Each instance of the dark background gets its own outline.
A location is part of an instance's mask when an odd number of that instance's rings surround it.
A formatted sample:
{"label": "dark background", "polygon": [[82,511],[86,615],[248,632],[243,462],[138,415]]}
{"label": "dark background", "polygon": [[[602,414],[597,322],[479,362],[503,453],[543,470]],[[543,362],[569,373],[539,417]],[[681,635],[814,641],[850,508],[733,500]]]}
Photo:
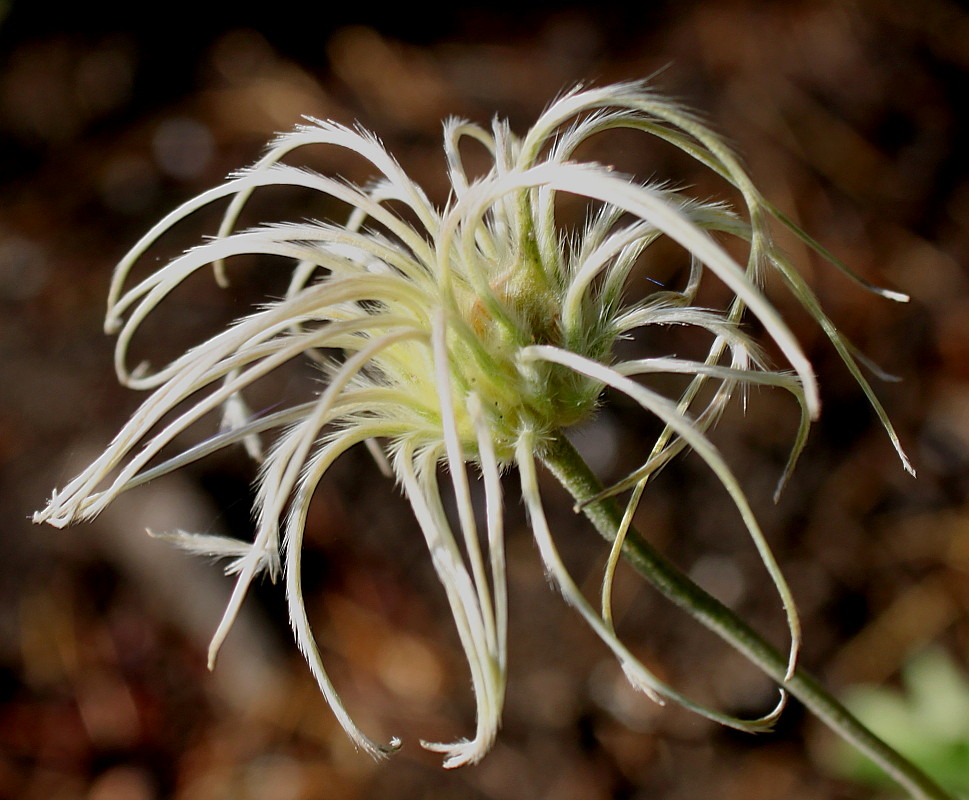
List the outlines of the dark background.
{"label": "dark background", "polygon": [[[843,331],[901,383],[875,383],[920,474],[916,481],[904,474],[864,398],[818,329],[777,292],[820,375],[825,413],[780,504],[769,503],[796,415],[785,396],[756,395],[746,416],[730,414],[717,440],[749,491],[800,604],[806,631],[803,661],[837,691],[857,682],[892,683],[905,660],[933,641],[966,663],[969,548],[969,349],[967,125],[969,18],[960,5],[942,0],[642,3],[636,12],[605,4],[523,8],[508,3],[441,13],[407,3],[382,13],[352,5],[274,3],[257,13],[226,13],[205,2],[131,6],[124,12],[14,0],[0,5],[0,311],[0,797],[95,800],[365,798],[866,798],[872,791],[833,777],[824,765],[827,737],[792,703],[774,734],[755,738],[734,733],[635,695],[602,645],[547,586],[512,486],[508,485],[511,612],[511,682],[497,747],[480,766],[446,773],[416,742],[459,736],[474,729],[466,667],[418,532],[404,504],[362,451],[343,458],[321,489],[307,533],[307,572],[313,618],[330,669],[355,717],[378,738],[401,735],[405,750],[380,766],[354,752],[322,700],[289,636],[280,586],[258,586],[213,675],[205,671],[204,650],[230,586],[217,566],[184,556],[142,532],[177,528],[248,535],[251,468],[239,454],[218,457],[131,494],[91,525],[65,532],[31,527],[27,516],[106,444],[140,399],[116,385],[100,320],[112,266],[141,233],[174,206],[256,158],[267,140],[308,115],[372,127],[436,201],[447,200],[439,121],[452,113],[483,123],[499,113],[521,133],[555,94],[579,81],[598,83],[657,75],[656,84],[700,110],[741,151],[763,192],[862,275],[912,294],[910,305],[895,305],[861,291],[788,237],[778,234]],[[780,642],[783,630],[776,601],[724,498],[695,458],[685,458],[648,492],[638,522],[651,540]],[[744,714],[764,712],[774,701],[773,689],[755,670],[634,580],[616,587],[625,633],[650,665],[691,695]],[[165,335],[182,345],[281,288],[271,269],[239,274],[228,292],[200,282]],[[583,438],[607,476],[633,467],[655,427],[621,404],[603,413]],[[592,594],[606,554],[595,536],[548,487],[558,543]],[[620,152],[642,175],[707,187],[704,176],[660,148]],[[282,197],[260,208],[273,220],[306,216],[299,198]],[[206,231],[204,219],[165,242],[174,254]],[[357,165],[323,154],[320,167],[364,180]]]}

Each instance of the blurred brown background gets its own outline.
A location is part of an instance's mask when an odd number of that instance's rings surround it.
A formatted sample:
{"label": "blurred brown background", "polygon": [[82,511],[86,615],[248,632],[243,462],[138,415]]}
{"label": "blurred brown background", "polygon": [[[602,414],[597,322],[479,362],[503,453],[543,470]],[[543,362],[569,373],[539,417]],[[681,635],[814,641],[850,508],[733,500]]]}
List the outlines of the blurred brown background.
{"label": "blurred brown background", "polygon": [[[251,469],[239,453],[218,457],[131,494],[92,525],[68,531],[33,528],[26,517],[106,443],[140,399],[116,386],[100,321],[112,265],[164,212],[257,157],[267,139],[309,115],[372,127],[436,201],[446,200],[439,121],[452,113],[486,124],[496,112],[521,133],[554,95],[576,83],[647,77],[701,111],[738,147],[764,193],[864,276],[913,295],[901,306],[865,294],[791,240],[783,240],[845,333],[901,383],[875,383],[920,474],[916,481],[903,473],[863,396],[819,331],[778,292],[821,375],[825,408],[797,472],[778,506],[769,503],[795,417],[786,397],[759,396],[717,439],[744,480],[799,601],[807,629],[803,661],[836,690],[860,681],[892,682],[906,658],[934,640],[964,665],[969,657],[969,291],[969,150],[969,14],[950,0],[641,2],[634,12],[606,3],[526,10],[509,3],[440,13],[405,3],[392,12],[277,1],[258,14],[218,13],[206,2],[173,2],[110,14],[93,3],[68,12],[27,0],[0,2],[0,464],[0,798],[343,800],[347,798],[691,798],[871,798],[872,791],[829,776],[821,764],[826,738],[793,702],[774,734],[755,738],[730,732],[632,693],[607,651],[548,587],[509,483],[511,666],[504,725],[494,752],[479,766],[446,773],[416,742],[459,736],[473,730],[469,680],[446,608],[409,512],[363,451],[343,459],[321,490],[307,534],[307,578],[317,632],[328,664],[352,711],[375,737],[402,736],[404,751],[380,766],[352,751],[290,640],[280,586],[258,586],[213,675],[205,671],[204,649],[231,586],[218,568],[145,536],[145,527],[248,534]],[[639,522],[648,535],[704,584],[782,641],[777,604],[724,499],[696,460],[687,457],[648,492]],[[657,670],[688,693],[733,711],[760,714],[774,702],[773,688],[737,657],[637,582],[617,587],[626,633]],[[210,284],[194,293],[169,333],[189,339],[280,288],[273,276],[253,269],[224,293]],[[616,477],[641,458],[636,438],[655,430],[627,408],[604,413],[585,442],[622,442],[599,449],[600,470]],[[549,489],[558,542],[592,593],[606,557],[602,545]],[[639,174],[687,183],[706,180],[660,149]],[[175,253],[207,229],[185,226],[168,244]],[[297,200],[281,197],[273,218],[304,217]],[[358,178],[357,167],[324,155],[323,167]]]}

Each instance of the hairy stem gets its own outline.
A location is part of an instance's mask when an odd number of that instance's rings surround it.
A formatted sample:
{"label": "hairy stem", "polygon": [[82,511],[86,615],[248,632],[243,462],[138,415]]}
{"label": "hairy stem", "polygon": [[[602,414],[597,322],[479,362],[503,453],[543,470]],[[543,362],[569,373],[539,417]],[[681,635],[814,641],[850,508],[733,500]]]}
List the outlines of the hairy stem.
{"label": "hairy stem", "polygon": [[[800,667],[785,681],[788,659],[731,610],[701,588],[657,551],[634,530],[629,530],[623,546],[623,554],[632,566],[663,595],[703,624],[744,655],[792,695],[796,697],[832,730],[867,756],[910,793],[912,797],[922,800],[954,800],[937,783],[865,727],[812,676]],[[561,432],[548,443],[541,457],[546,466],[570,493],[602,536],[613,542],[622,519],[622,512],[614,499],[587,502],[601,491],[602,485],[565,436]]]}

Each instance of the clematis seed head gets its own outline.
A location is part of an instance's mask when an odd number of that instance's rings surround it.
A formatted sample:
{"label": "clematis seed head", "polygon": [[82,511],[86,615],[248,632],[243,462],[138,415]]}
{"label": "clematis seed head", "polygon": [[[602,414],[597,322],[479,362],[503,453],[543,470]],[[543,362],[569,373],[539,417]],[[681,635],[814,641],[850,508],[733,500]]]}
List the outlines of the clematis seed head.
{"label": "clematis seed head", "polygon": [[[333,685],[310,626],[302,591],[302,541],[309,502],[331,465],[350,448],[365,444],[392,475],[410,504],[450,606],[471,675],[477,714],[474,736],[451,743],[423,743],[453,767],[479,761],[495,740],[505,694],[507,613],[501,474],[516,470],[538,549],[551,580],[614,653],[631,683],[658,702],[671,700],[727,725],[754,731],[768,726],[780,710],[751,721],[700,706],[659,679],[622,643],[611,623],[611,580],[621,547],[612,548],[598,609],[583,596],[561,560],[547,522],[537,476],[537,464],[555,436],[592,416],[612,391],[661,421],[663,430],[637,470],[602,494],[630,493],[629,519],[647,482],[677,454],[691,450],[711,469],[732,501],[776,589],[790,628],[789,672],[794,669],[801,630],[793,600],[739,481],[708,436],[729,403],[752,387],[776,387],[789,393],[802,414],[782,481],[789,475],[820,406],[815,376],[795,337],[761,288],[764,276],[773,271],[822,327],[870,399],[906,466],[897,438],[852,352],[798,273],[771,241],[770,220],[793,226],[764,199],[725,143],[692,113],[638,82],[572,90],[555,100],[522,137],[498,119],[488,129],[456,118],[444,123],[444,155],[452,192],[444,207],[434,206],[371,132],[315,119],[279,137],[260,161],[169,213],[135,245],[113,272],[105,328],[116,336],[115,367],[122,384],[151,393],[98,459],[63,488],[33,518],[59,527],[91,519],[122,493],[224,448],[239,447],[258,462],[252,541],[178,531],[167,537],[191,552],[225,558],[236,585],[210,646],[211,665],[256,575],[283,575],[294,637],[330,706],[354,743],[377,758],[396,750],[400,740],[376,743],[357,726]],[[288,258],[288,292],[162,366],[130,368],[127,350],[141,325],[178,285],[207,267],[225,284],[227,260],[244,254]],[[736,208],[687,196],[663,184],[640,182],[607,166],[574,160],[578,147],[593,135],[624,128],[666,141],[709,169],[739,201]],[[351,207],[349,218],[238,229],[237,220],[253,194],[271,186],[303,187]],[[227,204],[217,235],[140,280],[132,281],[132,268],[156,240],[192,213],[219,200]],[[309,401],[253,415],[245,401],[250,385],[297,358],[318,363],[323,385]],[[342,149],[369,161],[375,180],[364,187],[287,164],[291,152],[311,145]],[[699,359],[653,351],[628,359],[616,344],[641,332],[678,326],[702,342]],[[642,274],[644,254],[665,239],[682,249],[691,266],[664,286]],[[219,413],[223,416],[222,432],[165,459],[161,451],[204,416]],[[575,230],[559,223],[556,202],[569,195],[589,204],[588,220]],[[487,150],[492,164],[479,178],[469,179],[461,152],[465,141]],[[725,285],[730,300],[720,309],[699,302],[701,285],[711,280]],[[469,466],[484,486],[486,519],[480,525],[472,507]],[[744,321],[754,319],[783,362],[773,367]],[[664,396],[648,380],[655,375],[681,376],[686,387]],[[741,245],[747,257],[733,258],[727,240]],[[454,496],[456,515],[445,513],[447,494]]]}

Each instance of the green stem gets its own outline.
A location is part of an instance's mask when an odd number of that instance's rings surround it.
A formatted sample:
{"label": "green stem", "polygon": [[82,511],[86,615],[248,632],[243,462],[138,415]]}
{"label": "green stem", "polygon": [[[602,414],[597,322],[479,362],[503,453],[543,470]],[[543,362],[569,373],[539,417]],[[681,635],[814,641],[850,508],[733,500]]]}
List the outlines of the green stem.
{"label": "green stem", "polygon": [[[691,615],[744,655],[792,695],[796,697],[832,730],[867,756],[910,793],[912,797],[924,800],[954,800],[940,786],[864,726],[811,675],[798,667],[790,680],[785,680],[788,659],[731,610],[701,588],[657,551],[636,532],[630,529],[623,546],[623,554],[632,566],[662,594]],[[542,460],[577,502],[602,536],[613,542],[622,519],[622,514],[614,499],[587,502],[602,490],[601,484],[565,436],[560,431],[551,441],[541,455]]]}

